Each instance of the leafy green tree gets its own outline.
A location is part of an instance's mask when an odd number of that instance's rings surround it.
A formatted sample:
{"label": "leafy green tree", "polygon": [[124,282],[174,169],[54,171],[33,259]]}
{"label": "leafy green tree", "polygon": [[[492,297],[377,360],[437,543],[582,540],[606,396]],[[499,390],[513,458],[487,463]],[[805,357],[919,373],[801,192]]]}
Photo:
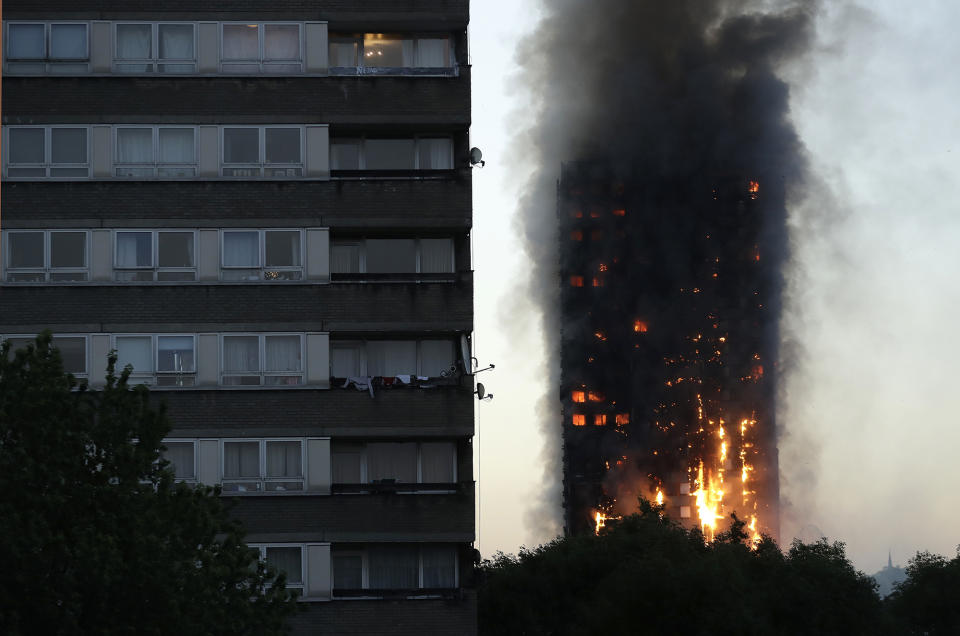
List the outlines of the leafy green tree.
{"label": "leafy green tree", "polygon": [[599,536],[587,535],[561,538],[532,550],[522,549],[517,557],[499,553],[481,565],[479,609],[480,634],[570,635],[583,634],[785,635],[882,634],[887,630],[873,580],[854,569],[846,558],[843,543],[795,543],[785,555],[769,537],[751,547],[742,522],[734,518],[730,528],[707,545],[698,529],[689,530],[662,516],[662,510],[641,499],[639,512],[602,531]]}
{"label": "leafy green tree", "polygon": [[160,458],[163,438],[171,427],[162,407],[152,407],[145,386],[128,387],[129,367],[118,376],[114,373],[115,355],[111,355],[104,389],[91,391],[64,372],[60,355],[46,332],[25,348],[12,353],[8,342],[0,346],[0,632],[7,634],[138,634],[283,634],[285,619],[295,610],[296,600],[285,587],[284,577],[265,567],[244,543],[242,528],[229,518],[216,489],[176,484],[167,463]]}
{"label": "leafy green tree", "polygon": [[886,600],[890,612],[898,622],[901,633],[934,636],[953,635],[960,634],[960,546],[957,555],[951,560],[925,551],[919,553],[911,559],[906,569],[907,578],[895,586],[893,593]]}

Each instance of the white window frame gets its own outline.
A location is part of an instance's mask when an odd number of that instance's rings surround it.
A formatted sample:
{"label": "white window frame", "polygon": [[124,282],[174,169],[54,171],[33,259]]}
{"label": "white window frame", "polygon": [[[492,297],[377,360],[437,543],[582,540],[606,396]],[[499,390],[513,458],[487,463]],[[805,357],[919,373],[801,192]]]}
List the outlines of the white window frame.
{"label": "white window frame", "polygon": [[[219,354],[219,385],[224,388],[250,389],[254,387],[263,387],[269,389],[286,388],[290,386],[297,386],[301,387],[306,385],[306,340],[304,332],[232,332],[218,334]],[[258,338],[258,354],[259,370],[240,373],[228,373],[225,368],[224,356],[225,352],[224,337],[249,336]],[[266,338],[270,336],[297,336],[300,340],[300,370],[296,372],[292,371],[269,371],[265,369],[266,361]],[[297,385],[265,384],[264,380],[268,377],[287,377],[289,376],[300,376],[300,381]],[[260,381],[258,385],[233,384],[226,384],[224,381],[226,377],[250,377],[259,375]]]}
{"label": "white window frame", "polygon": [[[129,377],[138,384],[144,384],[155,385],[162,388],[174,387],[179,388],[196,386],[197,366],[197,338],[195,334],[185,333],[112,333],[110,337],[112,350],[118,350],[117,339],[127,337],[151,338],[152,371],[133,370]],[[180,372],[174,371],[159,371],[159,338],[168,336],[175,337],[190,337],[193,344],[193,370]],[[162,382],[161,378],[174,380],[175,383],[179,378],[190,379],[190,384],[167,384]],[[117,373],[121,372],[123,368],[118,368]]]}
{"label": "white window frame", "polygon": [[[335,137],[330,139],[330,165],[332,170],[340,171],[367,170],[366,163],[366,144],[369,139],[380,140],[386,139],[409,140],[414,141],[413,158],[413,168],[406,169],[384,170],[388,172],[401,172],[413,170],[428,170],[435,172],[454,170],[456,166],[455,147],[454,136],[449,134],[430,134],[426,133],[415,135],[411,137],[402,137],[370,135],[365,134],[359,136]],[[420,141],[429,139],[446,139],[450,140],[453,153],[453,164],[450,168],[430,169],[420,167]],[[359,168],[354,169],[334,167],[333,162],[333,145],[344,143],[358,143],[358,154]],[[370,169],[378,171],[385,169]]]}
{"label": "white window frame", "polygon": [[[415,339],[395,338],[389,338],[374,340],[331,340],[330,344],[331,354],[331,377],[342,377],[332,375],[332,350],[336,347],[357,347],[359,350],[359,372],[358,377],[366,377],[368,373],[367,361],[368,355],[367,347],[370,342],[393,341],[397,341],[408,342],[412,341],[416,343],[417,372],[411,375],[423,376],[422,370],[423,358],[421,349],[423,341],[446,340],[449,338],[439,337],[435,338],[419,338]],[[453,365],[456,365],[458,360],[458,344],[450,338],[454,348],[454,356]],[[428,377],[444,377],[442,376],[425,376]]]}
{"label": "white window frame", "polygon": [[[220,482],[223,487],[224,494],[275,494],[301,493],[307,491],[306,480],[307,465],[306,438],[293,438],[267,437],[265,438],[225,438],[220,440]],[[238,442],[245,443],[251,443],[255,442],[259,444],[258,467],[259,476],[254,478],[225,478],[226,444]],[[267,475],[267,445],[272,442],[295,442],[300,444],[301,472],[299,476],[289,477],[271,477]],[[270,489],[269,484],[287,484],[299,481],[300,489]],[[255,490],[226,490],[230,484],[250,484],[255,483]]]}
{"label": "white window frame", "polygon": [[[111,69],[113,73],[124,75],[159,75],[163,76],[190,75],[197,74],[199,40],[198,39],[199,23],[188,21],[162,21],[156,22],[123,20],[111,23]],[[192,27],[193,33],[193,47],[194,55],[192,59],[159,58],[159,29],[160,25],[188,25]],[[151,57],[140,59],[122,59],[118,58],[117,45],[119,41],[118,28],[122,25],[151,25]],[[172,73],[158,72],[159,65],[193,65],[193,71],[189,72]],[[150,65],[150,70],[133,72],[120,70],[117,68],[127,64]]]}
{"label": "white window frame", "polygon": [[[199,168],[199,137],[198,126],[192,125],[176,125],[172,124],[158,125],[143,124],[145,125],[126,124],[111,126],[112,158],[113,178],[128,180],[143,180],[152,178],[169,179],[196,179]],[[161,129],[188,129],[193,130],[194,161],[190,163],[173,163],[160,161],[159,135]],[[150,129],[152,137],[152,149],[153,161],[144,163],[120,163],[119,158],[119,131],[125,129]],[[179,168],[192,170],[193,174],[189,175],[162,175],[159,171]],[[123,175],[119,173],[126,168],[141,170],[151,169],[152,175]]]}
{"label": "white window frame", "polygon": [[[6,151],[4,155],[4,176],[11,180],[76,180],[88,179],[90,176],[92,145],[91,141],[90,126],[78,124],[78,125],[62,124],[58,125],[28,125],[4,126],[4,147]],[[10,162],[10,130],[39,129],[44,131],[44,161],[40,163],[34,163],[14,164]],[[86,161],[82,163],[52,163],[52,133],[53,129],[81,129],[85,131],[86,137]],[[10,168],[43,169],[45,175],[33,176],[10,176],[9,172]],[[51,171],[57,169],[86,169],[86,175],[52,175]]]}
{"label": "white window frame", "polygon": [[[260,561],[266,564],[266,550],[269,548],[299,548],[301,557],[301,579],[300,583],[291,584],[288,580],[286,587],[289,590],[299,590],[299,598],[305,598],[306,594],[306,583],[309,578],[307,552],[307,546],[303,544],[277,543],[248,543],[247,546],[252,549],[258,549],[260,552]],[[332,575],[332,566],[331,568],[331,577]]]}
{"label": "white window frame", "polygon": [[[160,230],[156,230],[140,228],[116,229],[111,232],[111,242],[113,253],[113,277],[116,282],[132,284],[141,284],[155,282],[170,283],[195,282],[197,278],[197,263],[198,259],[197,248],[197,234],[196,230],[186,228],[182,229],[173,227]],[[194,263],[193,267],[159,267],[159,233],[187,233],[192,234]],[[119,245],[118,241],[119,235],[125,233],[151,233],[151,248],[152,264],[148,266],[120,266],[118,251]],[[188,281],[159,281],[160,274],[178,272],[193,274],[193,279]],[[121,280],[120,275],[125,272],[150,272],[153,280]]]}
{"label": "white window frame", "polygon": [[[305,233],[303,228],[224,228],[219,231],[220,262],[220,281],[225,282],[238,282],[242,283],[257,282],[303,282],[305,274]],[[266,266],[266,232],[298,232],[300,241],[300,266],[270,267]],[[225,255],[225,235],[231,232],[258,232],[258,264],[253,266],[228,266],[224,264]],[[256,281],[247,281],[225,278],[225,271],[244,271],[246,270],[258,270],[258,277]],[[292,278],[282,278],[278,276],[283,272],[295,273],[299,275]]]}
{"label": "white window frame", "polygon": [[[411,547],[415,547],[417,552],[417,589],[408,591],[415,592],[428,589],[424,587],[423,547],[450,546],[454,553],[454,584],[452,588],[441,588],[451,590],[460,588],[461,583],[460,562],[457,544],[449,543],[417,543],[413,544],[404,542],[387,545]],[[362,565],[361,577],[363,586],[361,590],[369,590],[375,593],[382,590],[370,586],[369,574],[370,566],[369,544],[362,547],[356,547],[344,549],[337,549],[339,545],[331,547],[331,591],[335,592],[335,580],[336,574],[333,567],[333,559],[337,556],[360,556]],[[375,598],[375,596],[340,596],[332,595],[333,599],[344,599]],[[433,595],[418,595],[416,597],[428,598]]]}
{"label": "white window frame", "polygon": [[[414,240],[416,259],[414,272],[401,272],[397,274],[422,274],[422,240],[427,239],[449,239],[452,243],[450,266],[450,271],[437,273],[441,275],[454,275],[456,271],[456,240],[452,237],[442,236],[444,237],[418,237],[410,239],[409,237],[367,237],[355,239],[331,239],[330,244],[331,259],[333,248],[337,246],[357,246],[359,251],[358,265],[360,274],[366,274],[367,240],[399,239]],[[335,274],[344,272],[332,272],[332,260],[331,263],[331,273]]]}
{"label": "white window frame", "polygon": [[357,64],[353,66],[331,66],[331,70],[336,74],[344,74],[344,72],[356,70],[362,72],[387,74],[394,73],[400,69],[442,69],[449,70],[456,67],[456,59],[453,39],[449,33],[432,34],[426,33],[405,34],[401,33],[387,33],[381,34],[393,39],[408,39],[413,41],[413,56],[415,62],[419,54],[420,40],[446,39],[447,43],[447,49],[448,65],[438,67],[426,67],[417,65],[393,67],[367,66],[363,63],[366,56],[364,48],[364,44],[367,35],[373,35],[373,33],[350,34],[330,33],[328,40],[328,47],[334,43],[352,42],[356,44],[357,56]]}
{"label": "white window frame", "polygon": [[[60,338],[82,338],[84,342],[84,371],[78,373],[70,372],[76,379],[85,379],[89,378],[90,368],[90,344],[88,334],[76,333],[53,333],[52,337],[51,345],[56,346],[53,340]],[[24,339],[35,340],[37,334],[25,334],[7,333],[0,335],[0,343],[10,339]]]}
{"label": "white window frame", "polygon": [[175,482],[193,484],[199,483],[199,473],[198,448],[197,439],[173,438],[166,438],[162,440],[162,444],[166,445],[169,443],[188,443],[192,445],[193,451],[193,473],[194,477],[192,479],[180,478],[175,478]]}
{"label": "white window frame", "polygon": [[[9,32],[11,26],[20,25],[40,25],[44,27],[44,58],[12,58],[9,54],[9,47],[5,44],[3,52],[4,56],[4,72],[11,75],[61,74],[66,75],[90,73],[90,38],[91,34],[90,23],[86,21],[59,20],[46,22],[33,20],[24,20],[20,21],[4,21],[4,42],[10,43]],[[53,25],[83,25],[86,30],[86,56],[82,58],[70,58],[60,59],[50,57],[50,48],[52,41],[52,29]],[[18,73],[15,68],[20,64],[25,65],[31,64],[44,66],[40,73],[32,72]],[[73,65],[77,70],[62,70],[56,67],[64,65]]]}
{"label": "white window frame", "polygon": [[[299,65],[300,69],[295,74],[303,74],[305,54],[304,29],[304,22],[274,21],[256,22],[258,34],[258,58],[226,60],[224,56],[224,27],[237,25],[250,27],[251,23],[231,21],[219,23],[218,33],[219,37],[219,73],[225,75],[235,75],[239,76],[252,74],[247,72],[239,73],[233,73],[224,70],[224,66],[239,65],[258,65],[258,74],[282,76],[291,74],[288,70],[281,73],[272,73],[267,70],[270,66],[286,66]],[[299,57],[295,60],[283,60],[267,59],[265,52],[265,29],[266,25],[275,26],[298,26]]]}
{"label": "white window frame", "polygon": [[[432,443],[451,443],[455,446],[452,459],[453,473],[453,480],[450,484],[459,484],[458,457],[458,448],[455,440],[439,439],[437,440],[422,440],[410,443],[416,443],[417,482],[413,483],[397,483],[397,494],[449,494],[455,492],[455,488],[451,489],[422,490],[416,487],[426,483],[432,484],[438,482],[423,482],[422,445]],[[401,441],[391,440],[378,440],[355,443],[359,447],[360,461],[360,485],[370,485],[368,469],[368,443],[406,443]],[[331,461],[337,449],[334,445],[331,449]],[[359,494],[369,494],[372,492],[364,490]],[[332,482],[335,486],[343,482]]]}
{"label": "white window frame", "polygon": [[[275,179],[298,179],[304,177],[306,146],[305,148],[306,127],[302,125],[291,124],[249,125],[237,124],[239,125],[222,125],[218,126],[219,136],[219,156],[220,174],[221,178],[236,179],[264,178]],[[268,163],[266,159],[266,133],[267,129],[295,129],[299,131],[300,163],[280,164]],[[226,129],[254,129],[258,130],[259,157],[257,162],[243,163],[228,163],[225,159],[225,133]],[[299,172],[299,174],[288,174],[284,175],[269,171],[278,171],[283,170],[289,172]],[[237,173],[227,174],[228,171],[247,171],[248,174]]]}
{"label": "white window frame", "polygon": [[[44,283],[67,284],[85,283],[89,281],[90,259],[90,234],[89,230],[64,228],[53,230],[42,230],[20,229],[3,231],[3,249],[6,256],[4,260],[4,283],[15,284],[39,284]],[[13,268],[10,264],[10,235],[19,233],[43,233],[43,266],[38,268]],[[51,247],[52,243],[51,234],[56,232],[79,233],[84,234],[84,265],[79,267],[54,268],[51,264],[52,251]],[[10,276],[18,274],[39,274],[43,276],[43,281],[9,281]],[[52,280],[51,276],[60,273],[83,273],[83,280],[72,281],[60,280]]]}

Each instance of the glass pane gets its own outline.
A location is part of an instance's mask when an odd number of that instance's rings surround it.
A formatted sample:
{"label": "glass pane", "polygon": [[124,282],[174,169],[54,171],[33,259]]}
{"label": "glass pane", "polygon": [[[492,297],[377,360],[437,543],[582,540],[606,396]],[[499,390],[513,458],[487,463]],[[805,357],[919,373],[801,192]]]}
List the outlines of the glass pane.
{"label": "glass pane", "polygon": [[52,140],[52,163],[87,163],[87,130],[82,128],[55,128],[51,130]]}
{"label": "glass pane", "polygon": [[171,462],[171,466],[177,479],[195,479],[194,444],[191,442],[163,442],[167,449],[162,452],[162,456],[166,459]]}
{"label": "glass pane", "polygon": [[416,355],[416,341],[372,341],[367,344],[367,373],[371,376],[393,377],[399,375],[416,375],[417,370]]}
{"label": "glass pane", "polygon": [[416,546],[392,545],[372,546],[369,550],[369,587],[375,589],[415,589],[419,587],[418,580],[418,555]]}
{"label": "glass pane", "polygon": [[190,232],[158,232],[158,266],[163,267],[194,267],[194,235]]}
{"label": "glass pane", "polygon": [[54,337],[52,342],[55,347],[59,349],[63,362],[65,372],[76,374],[82,374],[86,373],[86,340],[82,337]]}
{"label": "glass pane", "polygon": [[258,24],[248,25],[243,24],[239,25],[223,25],[223,60],[249,59],[259,60]]}
{"label": "glass pane", "polygon": [[223,265],[229,267],[247,267],[259,265],[259,231],[229,231],[223,233]]}
{"label": "glass pane", "polygon": [[223,336],[223,356],[224,372],[229,373],[258,372],[260,368],[259,357],[259,338],[255,336]]}
{"label": "glass pane", "polygon": [[371,170],[406,169],[414,169],[414,139],[368,139],[365,144],[365,168]]}
{"label": "glass pane", "polygon": [[420,272],[427,273],[452,273],[454,270],[453,243],[453,239],[421,239],[421,247]]}
{"label": "glass pane", "polygon": [[363,65],[370,67],[413,67],[413,40],[385,36],[381,34],[366,34],[364,38],[364,52]]}
{"label": "glass pane", "polygon": [[9,160],[11,164],[18,163],[44,163],[44,147],[45,131],[40,128],[11,128],[9,132],[10,156]]}
{"label": "glass pane", "polygon": [[440,39],[419,39],[417,43],[417,57],[416,66],[421,67],[446,67],[450,65],[448,52],[449,52],[448,40],[445,38]]}
{"label": "glass pane", "polygon": [[16,351],[23,349],[27,349],[29,345],[35,345],[35,338],[12,337],[1,340],[9,343],[10,347],[8,356],[11,360],[15,357]]}
{"label": "glass pane", "polygon": [[301,262],[300,253],[300,231],[266,231],[265,236],[265,267],[274,267],[299,266]]}
{"label": "glass pane", "polygon": [[120,64],[116,65],[115,70],[120,73],[143,73],[152,72],[153,65],[148,63],[149,64]]}
{"label": "glass pane", "polygon": [[329,63],[331,67],[357,67],[357,59],[358,43],[354,41],[331,41],[329,49]]}
{"label": "glass pane", "polygon": [[87,27],[83,24],[52,24],[51,29],[50,55],[51,59],[87,59]]}
{"label": "glass pane", "polygon": [[115,271],[115,280],[122,282],[133,282],[154,281],[154,271]]}
{"label": "glass pane", "polygon": [[356,170],[360,168],[360,143],[357,141],[349,141],[347,142],[333,142],[331,145],[331,169],[338,170]]}
{"label": "glass pane", "polygon": [[301,162],[300,145],[300,129],[267,128],[265,132],[265,157],[266,163],[297,163]]}
{"label": "glass pane", "polygon": [[43,24],[10,24],[8,34],[8,56],[12,59],[41,59],[46,57],[45,44],[45,29]]}
{"label": "glass pane", "polygon": [[87,280],[87,276],[86,272],[52,272],[50,275],[50,280],[58,282],[78,282]]}
{"label": "glass pane", "polygon": [[191,271],[162,271],[157,273],[157,280],[164,282],[191,281],[196,280],[196,273]]}
{"label": "glass pane", "polygon": [[297,547],[266,547],[266,563],[274,567],[278,570],[287,574],[287,584],[303,584],[302,569],[301,548]]}
{"label": "glass pane", "polygon": [[158,29],[158,58],[163,59],[194,59],[194,42],[193,25],[187,24],[159,24]]}
{"label": "glass pane", "polygon": [[333,244],[331,247],[331,272],[336,273],[360,273],[360,249],[358,244]]}
{"label": "glass pane", "polygon": [[46,171],[43,167],[35,168],[16,168],[10,167],[8,170],[8,176],[12,178],[37,177],[42,177],[46,176]]}
{"label": "glass pane", "polygon": [[264,60],[300,60],[299,25],[273,25],[264,25]]}
{"label": "glass pane", "polygon": [[421,443],[421,482],[426,483],[433,483],[448,484],[454,482],[454,466],[456,458],[456,448],[454,442]]}
{"label": "glass pane", "polygon": [[123,268],[130,267],[153,267],[152,250],[152,232],[118,232],[116,236],[117,244],[117,267]]}
{"label": "glass pane", "polygon": [[333,584],[334,589],[345,590],[357,590],[362,589],[362,557],[359,555],[333,555],[333,575],[334,579]]}
{"label": "glass pane", "polygon": [[117,358],[118,356],[116,367],[118,372],[128,365],[132,365],[134,373],[153,373],[153,363],[151,337],[147,336],[135,336],[133,337],[116,337]]}
{"label": "glass pane", "polygon": [[164,163],[195,163],[194,129],[190,128],[160,128],[158,132],[159,138],[159,162]]}
{"label": "glass pane", "polygon": [[367,480],[372,483],[383,480],[393,480],[399,483],[417,483],[417,443],[369,443],[367,447]]}
{"label": "glass pane", "polygon": [[128,59],[139,60],[152,58],[152,28],[150,24],[119,24],[116,31],[117,43],[116,57],[120,60]]}
{"label": "glass pane", "polygon": [[420,374],[429,377],[440,377],[444,372],[449,372],[455,363],[454,343],[449,340],[425,340],[420,342],[421,365],[420,363]]}
{"label": "glass pane", "polygon": [[435,139],[425,138],[419,140],[418,149],[419,169],[424,170],[433,169],[431,170],[453,169],[453,148],[452,139],[446,138],[437,138]]}
{"label": "glass pane", "polygon": [[86,234],[82,232],[58,232],[51,232],[51,245],[50,266],[55,268],[60,267],[85,267]]}
{"label": "glass pane", "polygon": [[158,352],[157,367],[158,371],[189,373],[194,372],[194,338],[190,336],[158,336]]}
{"label": "glass pane", "polygon": [[50,169],[50,177],[84,177],[88,176],[88,168],[54,168],[56,167]]}
{"label": "glass pane", "polygon": [[194,73],[196,68],[194,64],[158,64],[157,67],[159,73],[168,73],[172,74],[177,73]]}
{"label": "glass pane", "polygon": [[231,479],[258,478],[260,474],[259,465],[259,442],[224,442],[224,478]]}
{"label": "glass pane", "polygon": [[10,253],[8,262],[10,268],[44,268],[44,232],[17,232],[9,234],[9,247]]}
{"label": "glass pane", "polygon": [[361,455],[359,451],[353,452],[343,452],[334,450],[331,455],[332,467],[332,481],[336,484],[357,484],[361,483]]}
{"label": "glass pane", "polygon": [[223,132],[224,138],[224,163],[259,163],[259,129],[253,128],[224,128]]}
{"label": "glass pane", "polygon": [[330,355],[331,357],[331,375],[334,377],[345,378],[358,376],[360,372],[360,349],[359,345],[337,346],[335,345],[331,347]]}
{"label": "glass pane", "polygon": [[427,545],[421,547],[421,555],[423,570],[423,587],[429,589],[454,588],[456,577],[456,548],[451,545],[439,545],[431,546]]}
{"label": "glass pane", "polygon": [[371,273],[411,273],[416,272],[416,247],[414,239],[371,239],[366,241],[366,272]]}
{"label": "glass pane", "polygon": [[153,132],[151,128],[117,128],[117,163],[153,163],[154,159],[152,146]]}
{"label": "glass pane", "polygon": [[287,336],[265,336],[265,362],[264,369],[271,372],[286,371],[299,371],[301,367],[301,355],[300,336],[296,335]]}
{"label": "glass pane", "polygon": [[297,441],[267,441],[266,446],[266,476],[271,477],[279,477],[294,478],[302,476],[302,464],[301,443]]}

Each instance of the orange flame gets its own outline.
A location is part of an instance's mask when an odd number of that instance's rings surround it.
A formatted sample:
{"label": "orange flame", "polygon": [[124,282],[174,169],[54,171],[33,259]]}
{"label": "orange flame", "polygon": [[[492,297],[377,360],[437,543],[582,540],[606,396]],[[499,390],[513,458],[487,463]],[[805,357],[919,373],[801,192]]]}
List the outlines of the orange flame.
{"label": "orange flame", "polygon": [[598,414],[594,416],[594,426],[605,426],[607,422],[607,416],[604,414]]}
{"label": "orange flame", "polygon": [[592,402],[601,402],[605,400],[605,396],[602,393],[593,391],[588,391],[588,400]]}
{"label": "orange flame", "polygon": [[585,391],[578,391],[574,390],[576,391],[572,391],[572,401],[576,403],[585,403]]}
{"label": "orange flame", "polygon": [[584,287],[584,276],[570,276],[570,282],[571,286],[576,287]]}
{"label": "orange flame", "polygon": [[585,415],[581,414],[574,414],[572,417],[573,426],[581,427],[586,425]]}
{"label": "orange flame", "polygon": [[614,209],[612,213],[613,213],[614,216],[623,217],[625,216],[625,209]]}
{"label": "orange flame", "polygon": [[634,331],[638,333],[648,333],[648,324],[640,320],[635,320],[633,327]]}

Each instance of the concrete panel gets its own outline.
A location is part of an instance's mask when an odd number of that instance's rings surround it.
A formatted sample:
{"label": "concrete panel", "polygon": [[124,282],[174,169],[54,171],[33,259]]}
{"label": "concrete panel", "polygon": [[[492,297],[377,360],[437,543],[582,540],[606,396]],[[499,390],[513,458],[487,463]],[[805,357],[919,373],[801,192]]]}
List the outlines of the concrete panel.
{"label": "concrete panel", "polygon": [[199,129],[199,176],[204,177],[214,177],[219,176],[219,132],[217,126],[201,126]]}
{"label": "concrete panel", "polygon": [[313,386],[321,388],[329,388],[330,384],[329,365],[329,333],[307,333],[307,384]]}
{"label": "concrete panel", "polygon": [[219,346],[217,334],[201,334],[197,336],[197,377],[196,381],[199,386],[217,386],[219,379]]}
{"label": "concrete panel", "polygon": [[107,73],[111,72],[112,59],[112,25],[107,22],[92,22],[90,32],[90,54],[91,68],[93,73]]}
{"label": "concrete panel", "polygon": [[211,486],[218,484],[220,481],[220,457],[219,440],[214,439],[208,440],[199,440],[197,444],[198,467],[197,478],[200,483]]}
{"label": "concrete panel", "polygon": [[200,281],[215,281],[219,280],[219,234],[217,230],[200,230],[198,233],[198,252],[197,256],[198,272],[198,277]]}
{"label": "concrete panel", "polygon": [[307,583],[306,596],[311,599],[322,600],[327,600],[331,597],[332,587],[332,573],[331,552],[329,543],[307,545]]}
{"label": "concrete panel", "polygon": [[305,26],[305,41],[306,49],[305,68],[307,73],[316,74],[326,74],[328,70],[328,31],[326,23],[307,23]]}
{"label": "concrete panel", "polygon": [[330,452],[330,438],[325,438],[307,439],[307,489],[318,494],[330,494],[332,479]]}
{"label": "concrete panel", "polygon": [[307,258],[306,265],[306,275],[309,280],[320,282],[329,282],[330,278],[329,233],[329,228],[313,228],[306,231]]}
{"label": "concrete panel", "polygon": [[314,178],[329,178],[330,174],[329,163],[329,126],[307,126],[306,133],[307,148],[306,161],[307,176]]}
{"label": "concrete panel", "polygon": [[90,263],[91,277],[93,281],[108,281],[112,280],[113,274],[113,264],[112,233],[110,230],[93,230],[91,233],[91,244]]}
{"label": "concrete panel", "polygon": [[94,126],[92,129],[92,140],[91,144],[92,154],[92,158],[93,176],[104,178],[113,176],[112,130],[110,126]]}
{"label": "concrete panel", "polygon": [[215,23],[203,23],[199,25],[198,34],[198,71],[201,73],[215,73],[218,71],[219,59],[219,26]]}

